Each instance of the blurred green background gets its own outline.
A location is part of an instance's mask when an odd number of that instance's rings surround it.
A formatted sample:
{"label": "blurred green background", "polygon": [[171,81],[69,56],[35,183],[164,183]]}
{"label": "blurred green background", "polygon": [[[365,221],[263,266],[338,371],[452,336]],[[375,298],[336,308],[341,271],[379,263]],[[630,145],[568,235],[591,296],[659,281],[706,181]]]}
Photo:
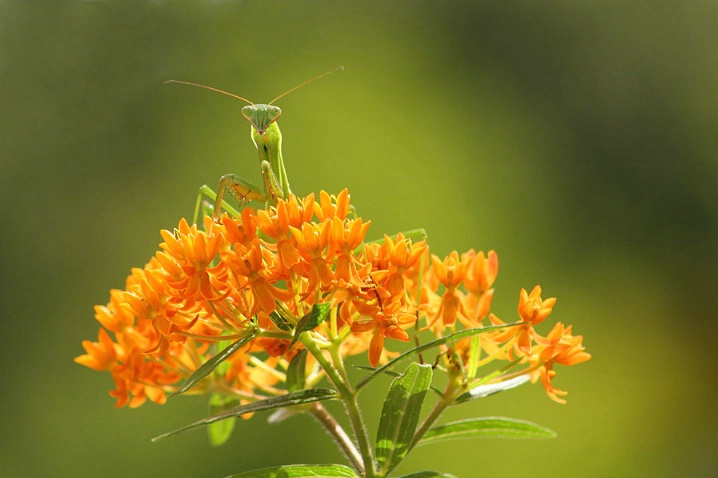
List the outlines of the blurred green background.
{"label": "blurred green background", "polygon": [[[329,438],[304,416],[270,427],[260,415],[242,424],[228,446],[212,450],[200,430],[152,444],[149,438],[204,416],[206,403],[200,398],[178,398],[163,406],[148,404],[134,410],[113,408],[110,377],[73,364],[82,340],[97,338],[92,305],[107,303],[110,288],[122,287],[131,267],[144,265],[160,241],[159,229],[174,227],[181,216],[190,216],[198,187],[231,172],[259,181],[255,152],[238,102],[206,91],[162,83],[173,78],[207,84],[262,102],[319,73],[343,64],[346,69],[281,99],[285,155],[294,192],[349,189],[361,216],[372,221],[370,237],[425,226],[434,252],[495,248],[501,263],[493,311],[506,320],[514,318],[519,288],[542,284],[545,297],[559,297],[551,319],[573,324],[594,359],[571,369],[559,368],[556,385],[569,391],[567,406],[552,403],[539,386],[529,386],[457,408],[446,419],[499,414],[536,421],[557,430],[559,439],[547,441],[460,441],[417,450],[398,471],[437,469],[462,476],[603,477],[715,476],[718,465],[716,338],[718,214],[718,4],[710,2],[256,2],[0,2],[0,7],[0,93],[1,297],[0,476],[104,477],[145,476],[217,477],[268,465],[341,461]],[[383,388],[374,385],[363,403],[375,425]]]}

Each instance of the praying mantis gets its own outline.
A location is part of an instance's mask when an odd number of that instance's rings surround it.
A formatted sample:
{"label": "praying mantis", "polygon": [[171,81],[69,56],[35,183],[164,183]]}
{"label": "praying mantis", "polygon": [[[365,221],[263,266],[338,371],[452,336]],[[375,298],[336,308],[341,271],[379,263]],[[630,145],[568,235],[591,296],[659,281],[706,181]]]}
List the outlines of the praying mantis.
{"label": "praying mantis", "polygon": [[204,194],[214,199],[213,219],[217,220],[220,215],[225,191],[229,189],[241,202],[252,200],[259,202],[275,202],[279,199],[288,198],[291,192],[281,150],[282,135],[276,122],[283,112],[280,107],[273,105],[274,102],[294,91],[335,71],[343,70],[343,65],[310,79],[286,91],[266,104],[256,104],[240,96],[215,88],[200,84],[177,80],[169,80],[164,83],[175,83],[198,87],[223,94],[245,102],[249,105],[242,108],[242,115],[251,125],[250,134],[259,156],[260,168],[263,180],[263,190],[249,182],[234,174],[226,174],[221,177],[217,193],[213,192],[209,187],[203,186],[200,190],[195,211],[195,223],[197,219],[202,195]]}

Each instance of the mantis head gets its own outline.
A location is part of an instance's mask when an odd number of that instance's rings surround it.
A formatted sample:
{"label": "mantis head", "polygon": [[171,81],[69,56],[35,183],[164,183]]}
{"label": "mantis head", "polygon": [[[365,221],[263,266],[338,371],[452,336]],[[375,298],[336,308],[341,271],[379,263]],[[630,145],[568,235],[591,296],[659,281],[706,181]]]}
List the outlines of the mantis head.
{"label": "mantis head", "polygon": [[242,114],[247,121],[255,128],[260,135],[264,133],[267,128],[281,116],[282,110],[277,106],[269,104],[252,104],[242,108]]}

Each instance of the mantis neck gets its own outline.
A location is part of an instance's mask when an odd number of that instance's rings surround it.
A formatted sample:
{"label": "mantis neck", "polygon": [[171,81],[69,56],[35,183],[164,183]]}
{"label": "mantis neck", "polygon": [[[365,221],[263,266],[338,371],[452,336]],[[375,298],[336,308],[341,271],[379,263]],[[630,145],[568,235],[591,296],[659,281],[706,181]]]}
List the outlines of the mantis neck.
{"label": "mantis neck", "polygon": [[279,189],[274,191],[266,191],[267,194],[282,198],[287,198],[291,193],[281,151],[281,133],[276,122],[272,122],[263,134],[258,133],[256,129],[252,126],[252,138],[257,148],[259,156],[260,162],[267,161],[269,164]]}

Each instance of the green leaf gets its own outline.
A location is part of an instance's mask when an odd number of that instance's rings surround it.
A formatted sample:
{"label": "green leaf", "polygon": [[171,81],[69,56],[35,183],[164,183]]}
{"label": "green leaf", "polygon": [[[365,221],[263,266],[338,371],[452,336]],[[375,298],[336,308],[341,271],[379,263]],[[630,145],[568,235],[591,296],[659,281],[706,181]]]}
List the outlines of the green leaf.
{"label": "green leaf", "polygon": [[327,303],[314,304],[311,311],[300,319],[296,326],[294,337],[290,345],[293,345],[298,339],[299,335],[303,332],[312,330],[322,323],[328,315],[331,307],[331,305],[328,301]]}
{"label": "green leaf", "polygon": [[152,439],[153,442],[176,434],[203,426],[229,418],[243,415],[248,413],[304,404],[319,401],[333,399],[337,397],[337,392],[330,389],[318,389],[307,389],[261,400],[244,405],[239,406],[220,414],[197,421],[173,431],[158,436]]}
{"label": "green leaf", "polygon": [[431,348],[439,346],[451,341],[473,336],[484,332],[519,325],[524,322],[516,322],[495,326],[488,326],[468,329],[454,333],[449,335],[432,341],[428,343],[411,349],[403,353],[382,366],[373,370],[373,372],[364,377],[356,386],[357,391],[364,387],[368,383],[375,378],[382,372],[404,358]]}
{"label": "green leaf", "polygon": [[288,391],[293,392],[304,388],[306,377],[306,362],[307,350],[302,348],[292,359],[287,369],[286,376],[286,382]]}
{"label": "green leaf", "polygon": [[284,317],[276,311],[269,315],[272,322],[281,330],[286,332],[290,332],[294,329],[294,325]]}
{"label": "green leaf", "polygon": [[515,388],[529,381],[530,379],[529,375],[522,375],[499,383],[485,384],[476,386],[469,391],[457,397],[453,404],[457,405],[474,399],[482,398],[504,391]]}
{"label": "green leaf", "polygon": [[236,341],[225,348],[220,352],[206,362],[189,377],[185,381],[177,391],[169,395],[169,398],[182,393],[188,390],[197,383],[207,376],[220,364],[232,356],[236,351],[240,349],[255,337],[255,333],[253,333]]}
{"label": "green leaf", "polygon": [[416,363],[411,363],[403,375],[395,379],[391,385],[382,412],[377,436],[376,451],[377,460],[383,470],[388,471],[394,468],[406,455],[412,442],[418,421],[423,401],[432,379],[432,369],[430,365],[420,365]]}
{"label": "green leaf", "polygon": [[225,478],[357,478],[358,476],[356,472],[350,468],[342,465],[288,465],[284,466],[274,467],[250,471],[231,475]]}
{"label": "green leaf", "polygon": [[479,437],[502,438],[556,438],[556,433],[549,429],[528,421],[502,417],[483,417],[453,422],[431,428],[416,445],[428,444],[450,439]]}
{"label": "green leaf", "polygon": [[451,474],[432,471],[423,471],[421,472],[413,473],[409,475],[405,475],[398,478],[457,478],[456,476]]}
{"label": "green leaf", "polygon": [[[213,447],[218,447],[226,443],[231,436],[236,422],[236,416],[230,419],[212,423],[207,427],[208,436],[210,443]],[[237,403],[234,399],[218,394],[211,394],[209,402],[209,415],[213,416],[232,408]]]}

